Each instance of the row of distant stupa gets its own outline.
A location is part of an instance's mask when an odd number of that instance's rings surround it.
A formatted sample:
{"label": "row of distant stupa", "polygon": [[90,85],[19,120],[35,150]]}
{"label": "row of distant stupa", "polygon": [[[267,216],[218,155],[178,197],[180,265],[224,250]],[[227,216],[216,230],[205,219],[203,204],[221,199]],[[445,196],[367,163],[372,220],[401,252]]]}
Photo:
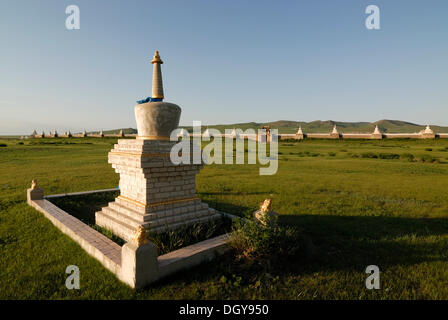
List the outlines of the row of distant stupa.
{"label": "row of distant stupa", "polygon": [[[105,135],[102,129],[98,134],[87,134],[86,130],[79,134],[73,134],[69,131],[65,132],[63,135],[59,135],[57,131],[51,132],[51,130],[48,136],[43,130],[41,134],[38,134],[35,129],[30,136],[33,137],[74,137],[72,136],[85,137],[89,136],[96,137],[104,137]],[[428,124],[425,129],[420,131],[419,134],[431,135],[435,133]],[[382,133],[377,125],[376,125],[372,135],[381,135]],[[107,136],[113,136],[124,137],[125,135],[122,129],[118,134],[111,134]],[[235,128],[233,129],[230,135],[232,137],[238,137],[239,135]],[[338,135],[339,133],[335,124],[331,133],[333,135]],[[202,133],[202,137],[203,136],[209,137],[210,135],[209,129],[207,129]],[[182,129],[178,136],[184,136],[189,133],[184,129]],[[300,126],[296,134],[299,135],[303,135],[304,133],[301,126]],[[134,134],[130,134],[133,136]]]}
{"label": "row of distant stupa", "polygon": [[[425,129],[420,131],[419,134],[434,134],[434,132],[430,127],[428,124]],[[379,129],[378,125],[376,125],[374,130],[373,134],[382,134],[382,133]],[[338,130],[336,125],[335,124],[331,133],[334,134],[339,134]],[[300,126],[297,132],[298,135],[304,134],[302,130],[301,126]]]}
{"label": "row of distant stupa", "polygon": [[[47,135],[43,130],[41,134],[38,134],[35,129],[31,134],[31,137],[42,137],[40,138],[47,137],[85,137],[89,136],[96,137],[104,137],[105,135],[102,129],[98,134],[88,134],[85,129],[84,129],[82,133],[78,134],[72,134],[70,130],[61,135],[60,136],[56,129],[54,132],[51,132]],[[108,136],[111,136],[124,137],[125,135],[122,129],[118,134],[112,134]]]}

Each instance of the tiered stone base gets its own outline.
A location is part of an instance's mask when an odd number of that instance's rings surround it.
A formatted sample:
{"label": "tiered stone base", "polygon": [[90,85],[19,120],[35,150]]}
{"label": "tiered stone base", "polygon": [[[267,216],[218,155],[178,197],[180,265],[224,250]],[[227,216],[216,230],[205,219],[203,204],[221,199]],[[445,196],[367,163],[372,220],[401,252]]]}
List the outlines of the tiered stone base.
{"label": "tiered stone base", "polygon": [[150,231],[158,233],[198,222],[205,222],[221,217],[215,211],[196,197],[195,177],[199,172],[203,165],[184,164],[176,165],[171,162],[169,153],[175,142],[155,140],[122,139],[118,141],[113,150],[109,153],[109,161],[116,172],[120,174],[120,196],[96,214],[96,224],[109,230],[126,241],[130,240],[137,227],[141,225]]}

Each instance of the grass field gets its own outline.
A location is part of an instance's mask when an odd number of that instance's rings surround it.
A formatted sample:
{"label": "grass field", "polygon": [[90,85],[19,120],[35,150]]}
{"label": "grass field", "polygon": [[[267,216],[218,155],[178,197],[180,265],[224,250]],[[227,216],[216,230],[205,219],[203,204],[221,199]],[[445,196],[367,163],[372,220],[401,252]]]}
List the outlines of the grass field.
{"label": "grass field", "polygon": [[[117,187],[118,177],[107,162],[107,154],[117,140],[110,138],[59,139],[0,139],[0,277],[0,299],[70,299],[74,298],[103,299],[257,299],[448,299],[448,140],[417,140],[346,141],[307,140],[300,142],[281,142],[279,149],[279,171],[274,176],[258,176],[258,165],[207,165],[197,178],[198,195],[214,208],[242,216],[249,216],[265,198],[273,198],[273,209],[279,213],[281,223],[296,225],[313,241],[318,253],[312,258],[298,258],[288,262],[268,265],[237,260],[231,254],[159,282],[143,290],[134,291],[123,284],[40,214],[26,204],[26,190],[35,178],[47,194],[82,191]],[[79,266],[81,274],[81,290],[67,290],[65,286],[65,268],[72,264]],[[373,264],[379,266],[381,273],[381,290],[365,289],[366,267]]]}

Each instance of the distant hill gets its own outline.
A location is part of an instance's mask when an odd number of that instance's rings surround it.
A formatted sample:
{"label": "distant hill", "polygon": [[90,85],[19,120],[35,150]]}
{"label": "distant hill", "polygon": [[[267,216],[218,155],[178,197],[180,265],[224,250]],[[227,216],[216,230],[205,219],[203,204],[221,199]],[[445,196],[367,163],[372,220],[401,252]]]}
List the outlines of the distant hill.
{"label": "distant hill", "polygon": [[[208,128],[214,128],[224,132],[225,129],[239,128],[243,130],[251,128],[256,130],[268,125],[272,128],[278,129],[280,133],[296,133],[300,125],[305,133],[321,133],[330,132],[336,124],[339,133],[369,133],[373,132],[376,124],[382,132],[391,133],[417,133],[425,128],[426,125],[416,124],[398,120],[382,120],[374,122],[342,122],[329,120],[325,121],[318,120],[310,122],[306,122],[283,120],[260,123],[253,122],[217,125],[202,125],[202,132]],[[135,134],[138,130],[131,128],[124,128],[104,131],[104,134],[118,134],[122,130],[127,134]],[[436,126],[431,125],[431,128],[437,133],[448,133],[448,127]],[[182,127],[191,132],[192,126],[186,126]]]}
{"label": "distant hill", "polygon": [[[261,123],[252,122],[220,125],[203,125],[203,131],[206,128],[215,128],[219,130],[238,128],[245,130],[249,128],[260,129],[264,126],[268,125],[272,128],[278,129],[280,133],[295,133],[300,125],[305,133],[321,133],[330,132],[336,124],[339,133],[369,133],[373,132],[376,124],[382,132],[393,133],[411,133],[418,132],[427,126],[398,120],[382,120],[371,123],[369,122],[342,122],[329,120],[325,121],[318,120],[310,122],[306,122],[283,120],[278,121]],[[448,127],[434,126],[430,127],[437,133],[448,133]],[[192,127],[184,127],[187,131],[192,131]]]}

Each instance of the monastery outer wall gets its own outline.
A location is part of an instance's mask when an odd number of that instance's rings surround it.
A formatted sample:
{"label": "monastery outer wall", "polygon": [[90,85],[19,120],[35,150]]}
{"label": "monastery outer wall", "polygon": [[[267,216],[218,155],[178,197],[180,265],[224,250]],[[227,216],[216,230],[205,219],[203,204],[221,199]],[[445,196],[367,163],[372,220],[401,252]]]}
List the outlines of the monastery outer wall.
{"label": "monastery outer wall", "polygon": [[[438,138],[443,139],[448,139],[448,133],[423,134],[417,133],[383,133],[379,134],[351,133],[306,133],[302,134],[278,134],[278,140],[287,140],[294,139],[299,140],[308,138],[313,139],[340,139],[338,138],[347,139],[393,139],[434,139]],[[136,137],[138,134],[105,134],[102,136],[98,134],[89,134],[85,135],[81,134],[73,134],[72,136],[77,138],[92,137]],[[258,135],[249,134],[245,135],[240,135],[239,138],[246,138],[252,140],[261,140],[256,136]],[[41,134],[28,136],[31,138],[42,138]],[[68,138],[68,136],[60,133],[59,138]],[[45,135],[46,138],[54,138],[54,135]],[[232,136],[223,134],[222,133],[221,138]],[[197,137],[199,134],[190,134],[191,137]]]}

